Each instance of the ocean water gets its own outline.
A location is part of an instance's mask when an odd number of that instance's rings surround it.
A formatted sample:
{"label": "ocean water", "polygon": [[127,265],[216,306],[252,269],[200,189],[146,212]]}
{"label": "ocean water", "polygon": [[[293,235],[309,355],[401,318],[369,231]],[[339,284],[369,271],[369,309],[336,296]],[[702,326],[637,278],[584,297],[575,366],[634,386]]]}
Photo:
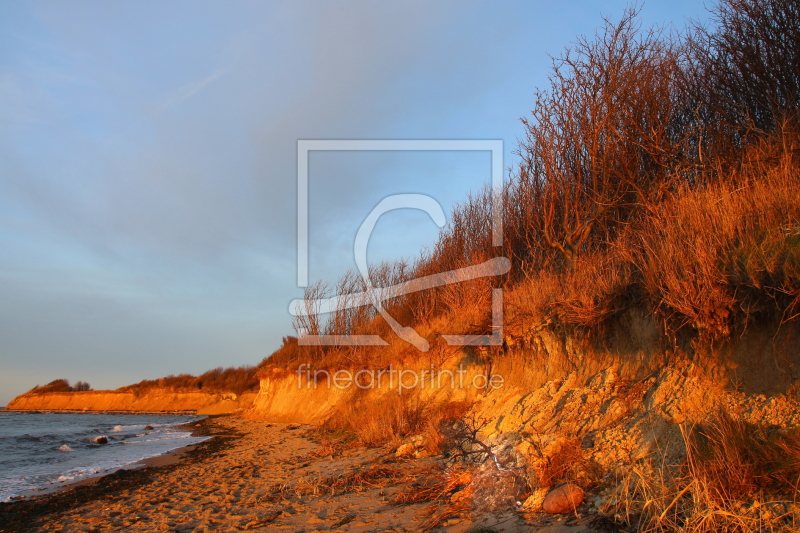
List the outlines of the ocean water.
{"label": "ocean water", "polygon": [[[178,448],[203,441],[206,437],[192,437],[190,433],[174,426],[204,418],[195,416],[140,414],[62,413],[29,413],[0,411],[0,501],[7,501],[14,497],[40,490],[55,488],[86,478],[131,466],[144,459],[161,455]],[[93,440],[101,435],[107,437],[108,444],[98,444]],[[153,430],[145,430],[145,426],[152,426]]]}

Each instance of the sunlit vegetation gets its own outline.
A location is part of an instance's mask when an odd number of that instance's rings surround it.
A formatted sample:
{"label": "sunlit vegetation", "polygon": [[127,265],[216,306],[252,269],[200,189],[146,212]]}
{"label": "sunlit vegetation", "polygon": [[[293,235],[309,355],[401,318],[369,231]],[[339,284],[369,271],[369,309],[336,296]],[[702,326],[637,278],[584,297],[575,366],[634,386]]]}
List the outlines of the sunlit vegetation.
{"label": "sunlit vegetation", "polygon": [[[553,60],[548,86],[535,92],[531,115],[524,117],[516,161],[501,191],[480,190],[455,207],[436,244],[412,262],[383,263],[370,268],[371,285],[383,287],[384,309],[404,326],[413,327],[431,346],[426,354],[397,338],[367,299],[362,306],[322,315],[312,301],[333,296],[352,301],[368,286],[358,272],[348,272],[332,286],[321,280],[306,289],[307,315],[296,317],[298,335],[380,334],[389,347],[305,346],[294,337],[286,337],[282,347],[259,365],[263,372],[288,370],[300,362],[317,367],[379,368],[408,361],[442,362],[457,349],[446,345],[441,334],[490,334],[491,288],[505,289],[505,326],[523,323],[538,331],[546,328],[562,338],[577,334],[588,339],[629,309],[637,308],[656,318],[665,338],[684,338],[700,357],[718,357],[714,348],[736,340],[749,328],[797,331],[800,314],[800,6],[795,0],[718,0],[710,26],[694,25],[682,32],[641,26],[636,8],[628,10],[619,22],[608,20],[593,37],[583,37]],[[616,525],[642,531],[796,531],[800,448],[797,431],[749,425],[723,414],[685,433],[686,460],[683,465],[632,464],[618,481],[618,493],[604,510]],[[392,398],[343,407],[327,421],[331,430],[348,431],[362,444],[398,443],[410,435],[423,433],[439,452],[451,446],[440,422],[451,425],[469,406],[453,417],[442,408]],[[481,263],[495,257],[508,257],[513,265],[509,273],[402,295],[389,289],[418,278]],[[570,467],[581,463],[578,444],[550,460],[553,480],[570,480]],[[493,202],[500,201],[503,217],[503,246],[494,248],[491,237]],[[509,343],[498,356],[514,358],[515,350]],[[762,502],[785,498],[785,502],[767,509]]]}
{"label": "sunlit vegetation", "polygon": [[255,374],[255,368],[251,366],[225,368],[219,367],[208,371],[198,376],[187,374],[171,375],[153,380],[144,380],[138,383],[120,388],[119,391],[130,392],[140,395],[154,389],[162,389],[186,392],[200,391],[205,392],[229,392],[240,394],[250,391],[257,391],[259,382]]}
{"label": "sunlit vegetation", "polygon": [[89,382],[77,381],[73,387],[67,379],[57,379],[43,386],[36,385],[29,393],[41,393],[64,392],[73,392],[88,391],[92,390]]}
{"label": "sunlit vegetation", "polygon": [[[480,190],[455,207],[436,244],[411,263],[403,261],[373,266],[369,274],[374,287],[390,287],[424,276],[473,265],[500,255],[512,260],[512,270],[503,277],[485,278],[402,295],[386,290],[385,308],[400,324],[413,327],[430,342],[432,354],[442,348],[441,333],[488,333],[491,288],[505,288],[507,320],[525,320],[565,331],[581,329],[591,332],[631,306],[643,307],[661,318],[668,335],[680,330],[697,344],[726,340],[759,322],[795,323],[800,315],[800,125],[797,118],[800,83],[800,22],[798,3],[786,0],[724,0],[716,7],[711,27],[694,26],[682,33],[655,28],[642,30],[635,9],[629,9],[619,22],[607,21],[595,36],[582,38],[554,59],[548,87],[536,91],[531,114],[522,119],[523,133],[517,149],[518,159],[501,191],[493,191],[503,204],[503,247],[491,246],[492,190]],[[324,365],[378,365],[420,355],[396,337],[371,305],[366,305],[323,315],[310,308],[309,316],[296,317],[295,329],[316,335],[379,334],[392,343],[391,348],[298,346],[292,339],[262,366],[281,366],[300,359]],[[359,273],[350,271],[333,286],[320,281],[305,290],[308,301],[333,296],[351,300],[367,287]]]}

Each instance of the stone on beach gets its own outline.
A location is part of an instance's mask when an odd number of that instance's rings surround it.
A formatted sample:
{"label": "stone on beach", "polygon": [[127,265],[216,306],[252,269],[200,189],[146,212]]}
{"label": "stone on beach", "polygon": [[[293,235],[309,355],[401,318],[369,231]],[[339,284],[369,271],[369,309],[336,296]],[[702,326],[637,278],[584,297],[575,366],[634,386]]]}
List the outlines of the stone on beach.
{"label": "stone on beach", "polygon": [[546,495],[542,504],[542,508],[546,513],[555,514],[561,514],[573,512],[584,501],[584,491],[578,486],[572,483],[568,483],[555,488]]}

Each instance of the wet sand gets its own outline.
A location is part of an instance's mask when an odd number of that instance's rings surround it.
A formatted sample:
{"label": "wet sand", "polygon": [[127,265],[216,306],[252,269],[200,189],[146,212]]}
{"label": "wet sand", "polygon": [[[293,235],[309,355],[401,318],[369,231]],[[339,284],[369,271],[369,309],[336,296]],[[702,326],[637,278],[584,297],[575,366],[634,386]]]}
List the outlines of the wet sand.
{"label": "wet sand", "polygon": [[419,490],[438,468],[436,459],[398,459],[391,449],[338,446],[331,442],[316,442],[308,432],[311,427],[250,421],[234,415],[202,420],[200,431],[214,438],[167,457],[153,459],[140,469],[122,470],[59,493],[0,504],[0,532],[50,531],[55,532],[147,531],[169,532],[246,531],[418,531],[429,529],[459,533],[482,527],[500,531],[578,532],[591,530],[564,517],[529,520],[513,510],[475,515],[466,510],[437,517],[438,504],[431,502],[397,503],[398,496]]}

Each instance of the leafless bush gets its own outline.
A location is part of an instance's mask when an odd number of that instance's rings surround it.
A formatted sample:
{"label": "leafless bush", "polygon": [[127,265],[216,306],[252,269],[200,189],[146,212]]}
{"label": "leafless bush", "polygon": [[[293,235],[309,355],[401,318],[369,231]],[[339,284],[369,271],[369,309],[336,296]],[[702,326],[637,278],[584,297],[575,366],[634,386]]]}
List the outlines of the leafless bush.
{"label": "leafless bush", "polygon": [[511,193],[511,203],[525,208],[528,248],[547,246],[558,250],[569,263],[593,242],[612,239],[619,225],[627,221],[642,203],[657,200],[679,180],[685,128],[680,127],[684,109],[676,79],[680,64],[677,44],[658,30],[639,32],[635,9],[629,9],[618,25],[606,20],[604,29],[592,40],[580,38],[574,47],[555,60],[548,91],[538,91],[532,117],[522,119],[527,133],[518,150],[521,159]]}
{"label": "leafless bush", "polygon": [[777,133],[788,121],[796,124],[800,91],[800,6],[795,0],[720,0],[712,13],[715,24],[709,28],[697,25],[690,39],[696,71],[693,78],[699,92],[703,93],[709,120],[717,123],[709,125],[729,130],[723,141],[738,150],[749,134]]}
{"label": "leafless bush", "polygon": [[[526,130],[518,149],[520,160],[501,192],[485,188],[457,205],[434,246],[412,263],[387,263],[370,268],[370,279],[385,309],[403,325],[425,330],[430,343],[443,327],[483,329],[491,288],[505,287],[507,327],[528,331],[550,325],[595,330],[629,304],[646,305],[665,316],[667,325],[710,339],[724,339],[746,326],[752,315],[776,313],[786,320],[800,319],[800,246],[793,228],[800,227],[797,203],[800,136],[796,125],[798,54],[797,4],[786,0],[723,0],[714,10],[718,24],[714,29],[695,28],[688,36],[640,27],[636,8],[628,9],[619,22],[608,21],[593,37],[583,38],[554,60],[548,88],[536,92],[534,112],[522,121]],[[325,321],[314,308],[295,320],[296,329],[315,335],[365,333],[394,337],[385,321],[368,305],[339,310]],[[513,260],[509,274],[406,294],[390,294],[388,288],[422,277],[481,263],[500,254]],[[375,365],[414,355],[405,343],[392,341],[391,349],[313,347],[314,363]],[[364,282],[359,273],[349,272],[340,279],[333,293],[344,300],[363,294]],[[495,200],[502,207],[503,247],[492,247],[492,213]],[[328,288],[321,282],[306,290],[308,300],[328,296]]]}

